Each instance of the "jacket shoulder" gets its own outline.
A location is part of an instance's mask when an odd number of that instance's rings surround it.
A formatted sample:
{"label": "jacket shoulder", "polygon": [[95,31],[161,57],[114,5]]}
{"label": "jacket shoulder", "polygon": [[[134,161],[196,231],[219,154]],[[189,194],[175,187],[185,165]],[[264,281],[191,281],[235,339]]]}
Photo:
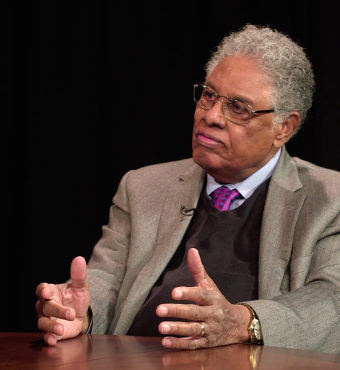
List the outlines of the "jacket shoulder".
{"label": "jacket shoulder", "polygon": [[335,181],[340,190],[340,172],[335,170],[319,166],[307,161],[301,159],[297,157],[292,157],[292,159],[295,163],[301,179],[309,179],[324,182],[331,182]]}
{"label": "jacket shoulder", "polygon": [[153,182],[161,182],[163,183],[175,177],[179,177],[189,172],[197,170],[201,168],[194,162],[192,158],[187,159],[150,165],[134,170],[128,172],[125,176],[129,177],[129,182],[132,181],[138,181],[138,182],[146,180]]}

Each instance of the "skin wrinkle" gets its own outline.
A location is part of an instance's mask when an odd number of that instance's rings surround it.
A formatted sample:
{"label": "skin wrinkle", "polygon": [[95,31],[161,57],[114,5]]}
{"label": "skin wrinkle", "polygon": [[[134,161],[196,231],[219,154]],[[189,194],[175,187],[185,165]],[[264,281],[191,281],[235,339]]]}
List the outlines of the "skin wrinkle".
{"label": "skin wrinkle", "polygon": [[195,321],[199,321],[203,319],[202,318],[200,306],[196,305],[193,306],[193,311],[192,316]]}

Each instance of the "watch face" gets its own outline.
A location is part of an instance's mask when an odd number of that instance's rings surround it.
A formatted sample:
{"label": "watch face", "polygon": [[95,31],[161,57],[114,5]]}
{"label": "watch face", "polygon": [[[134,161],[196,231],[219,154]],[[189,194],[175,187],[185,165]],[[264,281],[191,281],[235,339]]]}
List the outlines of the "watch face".
{"label": "watch face", "polygon": [[260,325],[259,321],[255,319],[253,322],[253,330],[254,336],[257,338],[255,339],[261,340],[262,338],[261,332]]}
{"label": "watch face", "polygon": [[262,339],[261,331],[259,322],[257,322],[254,326],[254,334],[257,340],[258,339]]}

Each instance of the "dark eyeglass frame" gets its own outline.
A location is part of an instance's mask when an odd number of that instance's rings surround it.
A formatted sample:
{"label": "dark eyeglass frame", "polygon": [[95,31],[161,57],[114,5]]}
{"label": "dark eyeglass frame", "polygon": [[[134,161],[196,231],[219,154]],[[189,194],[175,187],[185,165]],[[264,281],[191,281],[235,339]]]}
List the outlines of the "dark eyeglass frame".
{"label": "dark eyeglass frame", "polygon": [[[209,110],[213,107],[217,100],[220,100],[222,103],[222,111],[225,118],[230,121],[236,124],[243,125],[245,125],[249,123],[252,118],[254,114],[260,114],[271,113],[275,112],[275,109],[259,110],[253,110],[253,108],[248,104],[238,99],[233,99],[229,97],[218,94],[202,83],[198,84],[194,84],[193,87],[193,96],[194,100],[201,108],[205,110]],[[225,109],[224,100],[226,99],[231,102],[240,102],[245,105],[246,109],[250,112],[249,119],[247,122],[236,122],[225,116]],[[202,87],[207,90],[215,96],[215,100],[213,101],[211,106],[210,108],[206,108],[202,106],[201,105],[196,99],[195,95],[195,91],[197,87]]]}

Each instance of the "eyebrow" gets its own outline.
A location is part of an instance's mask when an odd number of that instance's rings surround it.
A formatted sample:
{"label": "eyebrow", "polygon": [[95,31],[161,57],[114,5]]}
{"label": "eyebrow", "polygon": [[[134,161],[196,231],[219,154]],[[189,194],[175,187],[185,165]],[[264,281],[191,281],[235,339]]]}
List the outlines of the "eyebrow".
{"label": "eyebrow", "polygon": [[237,100],[249,105],[253,108],[254,103],[251,99],[243,97],[233,96],[229,96],[217,93],[217,89],[215,87],[212,83],[204,82],[205,85],[210,88],[216,93],[223,96],[226,96],[234,100]]}

